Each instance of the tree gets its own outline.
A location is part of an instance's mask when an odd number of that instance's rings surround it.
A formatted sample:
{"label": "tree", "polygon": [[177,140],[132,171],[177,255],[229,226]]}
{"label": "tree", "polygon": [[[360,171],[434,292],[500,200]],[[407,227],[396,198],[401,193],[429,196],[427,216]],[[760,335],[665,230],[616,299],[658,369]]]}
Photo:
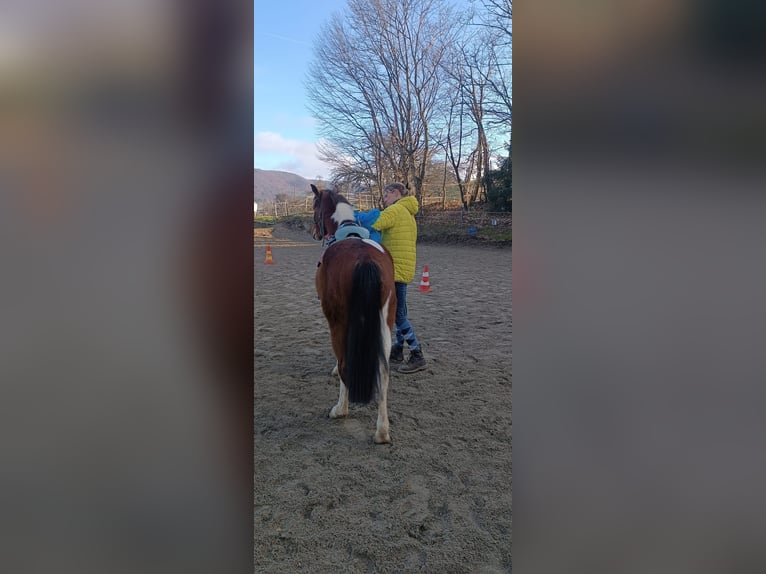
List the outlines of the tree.
{"label": "tree", "polygon": [[487,195],[489,209],[492,211],[512,211],[512,152],[511,147],[509,144],[508,155],[501,163],[499,169],[490,172]]}
{"label": "tree", "polygon": [[321,148],[322,159],[333,166],[333,177],[362,185],[375,185],[379,191],[388,181],[397,180],[414,189],[416,196],[420,201],[427,167],[433,154],[431,126],[437,119],[443,87],[440,76],[441,62],[459,30],[453,10],[445,0],[350,0],[343,14],[335,14],[323,28],[314,48],[314,59],[310,65],[307,84],[310,108],[319,123],[319,133],[327,141]]}
{"label": "tree", "polygon": [[507,130],[508,146],[509,153],[507,159],[510,163],[510,144],[512,119],[512,0],[481,0],[486,11],[483,17],[482,24],[490,33],[487,45],[489,49],[489,57],[491,64],[485,77],[488,89],[488,98],[486,109],[491,124],[498,128]]}
{"label": "tree", "polygon": [[[511,166],[512,84],[512,0],[481,0],[484,11],[475,14],[469,32],[456,47],[447,72],[458,98],[452,105],[451,111],[456,123],[450,125],[446,146],[447,154],[457,177],[463,177],[460,187],[464,208],[468,208],[475,202],[484,200],[496,206],[506,204],[498,198],[498,175]],[[499,169],[491,171],[491,158],[495,149],[507,149],[509,154],[499,160]],[[501,189],[511,188],[502,184]]]}
{"label": "tree", "polygon": [[490,171],[491,154],[486,113],[486,105],[488,86],[487,76],[491,73],[492,62],[487,44],[491,39],[491,34],[482,30],[478,33],[474,30],[453,45],[449,58],[444,59],[444,73],[449,81],[451,98],[447,107],[447,135],[444,145],[446,154],[459,185],[463,206],[466,210],[475,203],[486,199],[487,178]]}
{"label": "tree", "polygon": [[507,43],[510,43],[512,38],[512,0],[481,0],[486,12],[486,17],[484,20],[484,25],[495,30],[507,39]]}

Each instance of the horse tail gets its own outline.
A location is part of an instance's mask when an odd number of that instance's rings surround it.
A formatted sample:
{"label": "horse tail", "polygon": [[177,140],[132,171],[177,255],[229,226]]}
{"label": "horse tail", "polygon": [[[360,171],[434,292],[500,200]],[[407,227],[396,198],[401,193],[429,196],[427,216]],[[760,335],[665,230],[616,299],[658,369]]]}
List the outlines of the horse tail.
{"label": "horse tail", "polygon": [[384,344],[381,328],[381,275],[378,265],[370,261],[358,264],[355,268],[353,274],[346,347],[345,373],[342,380],[348,389],[348,400],[353,403],[370,403],[379,385],[379,370],[381,363],[385,361]]}

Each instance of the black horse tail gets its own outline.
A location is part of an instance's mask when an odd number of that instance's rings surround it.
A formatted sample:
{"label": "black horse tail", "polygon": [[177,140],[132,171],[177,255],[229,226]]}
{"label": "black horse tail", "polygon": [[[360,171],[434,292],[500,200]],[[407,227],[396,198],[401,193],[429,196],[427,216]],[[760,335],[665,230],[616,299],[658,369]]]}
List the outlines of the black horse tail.
{"label": "black horse tail", "polygon": [[379,367],[386,359],[384,352],[383,337],[381,326],[381,282],[380,271],[376,263],[367,261],[357,265],[353,273],[351,297],[349,308],[345,371],[343,381],[348,390],[348,400],[353,403],[370,403],[379,386]]}

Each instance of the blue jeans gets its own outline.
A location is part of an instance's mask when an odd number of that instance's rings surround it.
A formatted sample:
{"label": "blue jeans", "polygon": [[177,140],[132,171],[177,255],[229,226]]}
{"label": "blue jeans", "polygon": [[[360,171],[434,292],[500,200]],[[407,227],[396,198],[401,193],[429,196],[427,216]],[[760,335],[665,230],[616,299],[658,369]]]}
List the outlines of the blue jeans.
{"label": "blue jeans", "polygon": [[397,282],[395,284],[397,299],[397,303],[395,320],[396,330],[396,344],[402,346],[406,342],[411,351],[415,351],[419,350],[420,346],[415,334],[414,330],[407,317],[407,305],[406,301],[407,287],[407,283]]}

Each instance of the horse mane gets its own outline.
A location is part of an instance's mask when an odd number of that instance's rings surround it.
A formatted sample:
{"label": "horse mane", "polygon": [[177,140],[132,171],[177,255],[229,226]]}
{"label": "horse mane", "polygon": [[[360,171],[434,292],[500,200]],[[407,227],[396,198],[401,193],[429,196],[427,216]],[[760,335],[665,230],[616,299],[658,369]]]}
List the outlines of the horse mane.
{"label": "horse mane", "polygon": [[340,203],[350,204],[349,203],[345,196],[334,190],[330,189],[325,189],[323,190],[318,190],[319,195],[316,196],[314,200],[314,206],[317,207],[320,203],[322,201],[322,197],[325,196],[332,202],[333,208],[338,207],[336,206]]}
{"label": "horse mane", "polygon": [[337,207],[337,205],[341,203],[350,205],[349,201],[345,197],[345,196],[335,190],[326,190],[329,192],[329,196],[333,202],[334,206]]}
{"label": "horse mane", "polygon": [[[332,204],[333,208],[332,220],[339,224],[345,221],[354,220],[353,208],[345,196],[335,190],[326,189],[321,191],[328,192],[325,195]],[[321,201],[320,197],[317,197],[316,201]]]}
{"label": "horse mane", "polygon": [[345,221],[351,221],[355,220],[354,211],[351,205],[343,198],[345,200],[336,202],[335,210],[331,217],[337,224],[341,224]]}

